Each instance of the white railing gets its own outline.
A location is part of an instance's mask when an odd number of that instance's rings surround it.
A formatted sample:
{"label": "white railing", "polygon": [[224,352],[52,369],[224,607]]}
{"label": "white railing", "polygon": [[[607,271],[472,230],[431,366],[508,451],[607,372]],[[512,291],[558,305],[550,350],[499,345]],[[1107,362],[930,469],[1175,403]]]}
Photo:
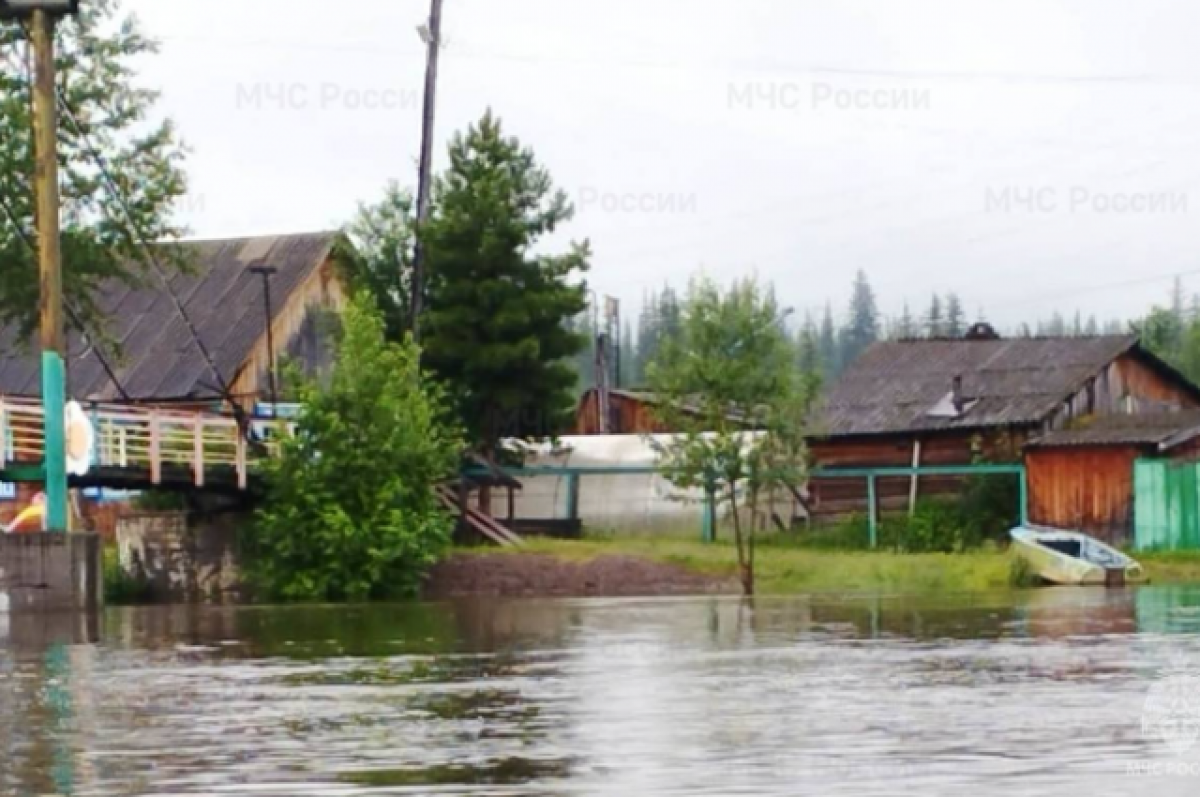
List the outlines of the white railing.
{"label": "white railing", "polygon": [[[151,484],[162,484],[164,467],[182,466],[189,469],[195,486],[205,486],[206,473],[218,468],[234,470],[239,489],[245,489],[247,481],[248,446],[234,418],[211,413],[118,405],[88,405],[84,409],[93,427],[94,440],[92,468],[115,468],[146,473]],[[44,412],[39,402],[16,399],[0,399],[0,424],[4,445],[0,447],[0,470],[10,463],[40,463],[44,455]]]}

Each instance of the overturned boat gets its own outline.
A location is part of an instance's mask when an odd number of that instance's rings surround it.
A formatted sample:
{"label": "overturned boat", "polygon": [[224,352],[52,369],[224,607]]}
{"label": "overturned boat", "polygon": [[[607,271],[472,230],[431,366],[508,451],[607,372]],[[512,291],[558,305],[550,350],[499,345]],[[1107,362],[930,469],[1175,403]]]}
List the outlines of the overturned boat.
{"label": "overturned boat", "polygon": [[1144,568],[1135,560],[1118,550],[1082,533],[1030,525],[1013,528],[1010,533],[1016,553],[1028,562],[1036,575],[1046,582],[1062,585],[1098,585],[1121,586],[1128,583],[1143,583],[1148,580]]}

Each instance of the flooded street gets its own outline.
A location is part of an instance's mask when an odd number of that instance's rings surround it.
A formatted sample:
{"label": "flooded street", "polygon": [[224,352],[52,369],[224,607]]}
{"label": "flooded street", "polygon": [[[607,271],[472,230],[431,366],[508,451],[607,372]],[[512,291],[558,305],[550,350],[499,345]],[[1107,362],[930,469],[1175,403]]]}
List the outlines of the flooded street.
{"label": "flooded street", "polygon": [[1148,699],[1200,669],[1200,589],[1150,587],[1135,591],[1072,590],[913,599],[878,597],[766,598],[751,604],[732,598],[494,602],[350,608],[112,609],[93,628],[68,622],[59,629],[0,623],[0,793],[7,795],[542,795],[970,795],[1114,794],[1194,795],[1200,791],[1200,744],[1190,744],[1200,705]]}

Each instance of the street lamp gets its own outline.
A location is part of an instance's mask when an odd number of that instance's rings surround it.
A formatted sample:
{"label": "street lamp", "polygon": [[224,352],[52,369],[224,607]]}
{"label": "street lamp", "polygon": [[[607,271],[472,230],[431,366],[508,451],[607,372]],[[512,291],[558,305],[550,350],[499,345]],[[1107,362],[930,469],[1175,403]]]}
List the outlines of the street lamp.
{"label": "street lamp", "polygon": [[272,323],[273,318],[270,287],[270,277],[277,273],[277,268],[269,266],[251,266],[247,271],[262,277],[263,287],[264,310],[266,321],[266,335],[268,350],[268,375],[272,406],[272,418],[278,418],[277,372]]}
{"label": "street lamp", "polygon": [[40,290],[39,302],[42,394],[44,415],[43,463],[46,504],[44,527],[47,531],[64,532],[68,529],[65,410],[66,383],[60,231],[60,195],[58,181],[57,118],[57,94],[55,73],[54,30],[58,17],[78,12],[78,0],[0,0],[0,18],[27,21],[34,57],[33,113],[36,209]]}

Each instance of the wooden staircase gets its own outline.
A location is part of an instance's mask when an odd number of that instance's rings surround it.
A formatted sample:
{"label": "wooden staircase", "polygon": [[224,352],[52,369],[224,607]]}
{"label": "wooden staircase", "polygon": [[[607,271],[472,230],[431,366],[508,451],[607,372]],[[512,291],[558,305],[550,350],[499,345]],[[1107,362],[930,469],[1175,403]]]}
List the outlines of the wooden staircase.
{"label": "wooden staircase", "polygon": [[524,547],[524,541],[516,534],[499,523],[493,518],[475,509],[463,506],[452,487],[442,486],[436,489],[437,496],[443,505],[461,518],[461,520],[486,539],[502,547],[519,549]]}

